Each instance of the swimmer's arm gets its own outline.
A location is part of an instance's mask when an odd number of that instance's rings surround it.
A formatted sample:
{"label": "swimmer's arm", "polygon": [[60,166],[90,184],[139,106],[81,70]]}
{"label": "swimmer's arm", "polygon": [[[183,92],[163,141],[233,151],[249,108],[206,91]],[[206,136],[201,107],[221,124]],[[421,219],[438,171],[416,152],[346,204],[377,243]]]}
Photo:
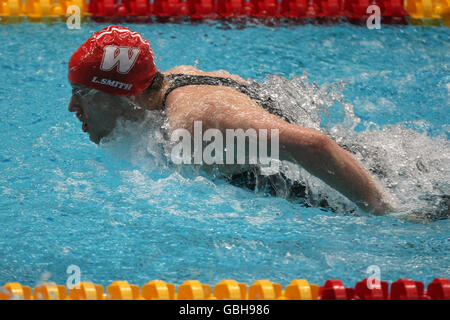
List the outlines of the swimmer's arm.
{"label": "swimmer's arm", "polygon": [[300,164],[309,172],[322,180],[358,205],[362,209],[377,214],[385,214],[393,211],[393,208],[387,199],[388,195],[384,193],[371,176],[357,160],[348,152],[340,147],[329,137],[315,130],[293,125],[289,125],[280,135],[280,156],[289,159],[294,159]]}
{"label": "swimmer's arm", "polygon": [[271,129],[279,129],[280,159],[293,160],[298,163],[309,172],[319,178],[351,200],[364,210],[378,214],[384,214],[394,211],[388,200],[387,196],[363,167],[351,154],[338,146],[332,139],[316,130],[290,124],[275,116],[259,108],[242,108],[235,104],[234,109],[229,112],[217,112],[217,108],[211,107],[202,118],[205,130],[209,127],[220,129],[223,133],[227,129],[241,129],[245,130],[252,128],[256,130],[267,129],[269,140]]}

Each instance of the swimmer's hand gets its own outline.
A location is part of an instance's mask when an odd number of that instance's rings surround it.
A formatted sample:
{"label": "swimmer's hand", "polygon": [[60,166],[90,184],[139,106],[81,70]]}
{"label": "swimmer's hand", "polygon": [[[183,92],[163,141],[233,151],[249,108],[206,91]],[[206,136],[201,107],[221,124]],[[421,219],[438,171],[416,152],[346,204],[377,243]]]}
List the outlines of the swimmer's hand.
{"label": "swimmer's hand", "polygon": [[384,191],[383,190],[380,197],[372,197],[370,203],[363,203],[360,207],[366,211],[377,215],[381,215],[398,212],[400,211],[400,207],[395,199],[391,195]]}

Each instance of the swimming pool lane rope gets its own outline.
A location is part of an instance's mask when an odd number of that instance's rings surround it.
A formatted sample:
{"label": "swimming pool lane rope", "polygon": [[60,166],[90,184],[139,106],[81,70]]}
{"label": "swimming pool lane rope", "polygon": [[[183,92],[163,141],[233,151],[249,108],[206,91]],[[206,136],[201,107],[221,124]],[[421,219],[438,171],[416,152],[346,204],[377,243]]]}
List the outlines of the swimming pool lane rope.
{"label": "swimming pool lane rope", "polygon": [[75,15],[105,22],[112,19],[115,23],[119,17],[131,22],[136,21],[145,22],[145,18],[189,17],[193,19],[217,19],[243,17],[249,17],[265,19],[277,18],[302,19],[309,21],[317,19],[347,19],[359,21],[363,24],[369,17],[378,12],[381,18],[381,23],[421,24],[426,23],[437,24],[429,20],[439,20],[446,26],[450,26],[450,0],[301,0],[156,0],[124,0],[120,1],[116,0],[53,0],[0,0],[0,23],[14,23],[26,20],[35,21],[58,19],[65,20]]}
{"label": "swimming pool lane rope", "polygon": [[450,300],[450,280],[446,278],[436,278],[425,288],[424,283],[410,279],[400,279],[389,285],[387,282],[368,278],[358,282],[354,288],[345,287],[342,281],[337,279],[327,280],[323,286],[308,283],[308,281],[303,279],[292,280],[283,290],[282,285],[268,280],[258,280],[248,287],[243,283],[239,283],[234,280],[223,280],[212,288],[207,284],[203,284],[197,280],[187,280],[176,289],[176,285],[159,280],[152,280],[141,287],[131,284],[126,281],[115,281],[107,287],[105,292],[103,286],[87,282],[80,282],[69,290],[66,286],[48,282],[40,284],[33,289],[16,282],[6,283],[0,290],[0,300],[16,299],[33,300]]}

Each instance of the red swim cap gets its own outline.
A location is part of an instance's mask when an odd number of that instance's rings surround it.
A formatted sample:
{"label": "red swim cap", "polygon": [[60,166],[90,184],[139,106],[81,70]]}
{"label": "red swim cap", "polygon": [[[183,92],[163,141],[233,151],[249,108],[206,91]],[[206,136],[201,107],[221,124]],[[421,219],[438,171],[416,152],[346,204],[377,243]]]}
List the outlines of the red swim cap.
{"label": "red swim cap", "polygon": [[74,52],[69,62],[69,70],[68,77],[70,81],[82,85],[105,92],[122,96],[139,94],[151,84],[156,74],[156,69],[153,52],[148,41],[143,38],[139,33],[124,27],[114,26],[109,26],[94,34],[82,45]]}

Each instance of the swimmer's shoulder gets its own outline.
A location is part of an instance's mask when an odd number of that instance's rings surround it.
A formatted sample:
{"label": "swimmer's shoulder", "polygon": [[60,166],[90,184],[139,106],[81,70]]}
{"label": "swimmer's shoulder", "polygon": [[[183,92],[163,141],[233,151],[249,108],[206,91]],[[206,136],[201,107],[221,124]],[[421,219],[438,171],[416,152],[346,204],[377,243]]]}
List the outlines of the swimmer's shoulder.
{"label": "swimmer's shoulder", "polygon": [[179,73],[191,75],[198,75],[213,76],[218,77],[229,78],[238,82],[248,84],[250,82],[237,75],[232,74],[227,71],[222,69],[214,71],[209,71],[211,72],[201,70],[194,66],[186,65],[180,65],[172,68],[168,70],[163,72],[165,75],[172,74],[179,74]]}
{"label": "swimmer's shoulder", "polygon": [[[223,107],[233,105],[258,107],[257,103],[243,93],[237,91],[233,88],[226,86],[208,86],[208,89],[201,85],[193,85],[191,86],[185,86],[175,89],[167,96],[166,103],[166,110],[169,117],[170,126],[176,128],[190,128],[194,120],[200,120],[205,121],[211,118],[211,115],[217,115]],[[193,66],[180,65],[163,72],[165,75],[172,74],[204,75],[229,78],[238,81],[235,77],[241,77],[232,75],[226,71],[222,70],[211,72],[205,72]],[[247,82],[241,78],[239,82]]]}
{"label": "swimmer's shoulder", "polygon": [[167,75],[170,74],[180,74],[198,75],[198,71],[202,71],[193,66],[187,65],[178,65],[180,66],[176,66],[163,72],[163,74]]}

